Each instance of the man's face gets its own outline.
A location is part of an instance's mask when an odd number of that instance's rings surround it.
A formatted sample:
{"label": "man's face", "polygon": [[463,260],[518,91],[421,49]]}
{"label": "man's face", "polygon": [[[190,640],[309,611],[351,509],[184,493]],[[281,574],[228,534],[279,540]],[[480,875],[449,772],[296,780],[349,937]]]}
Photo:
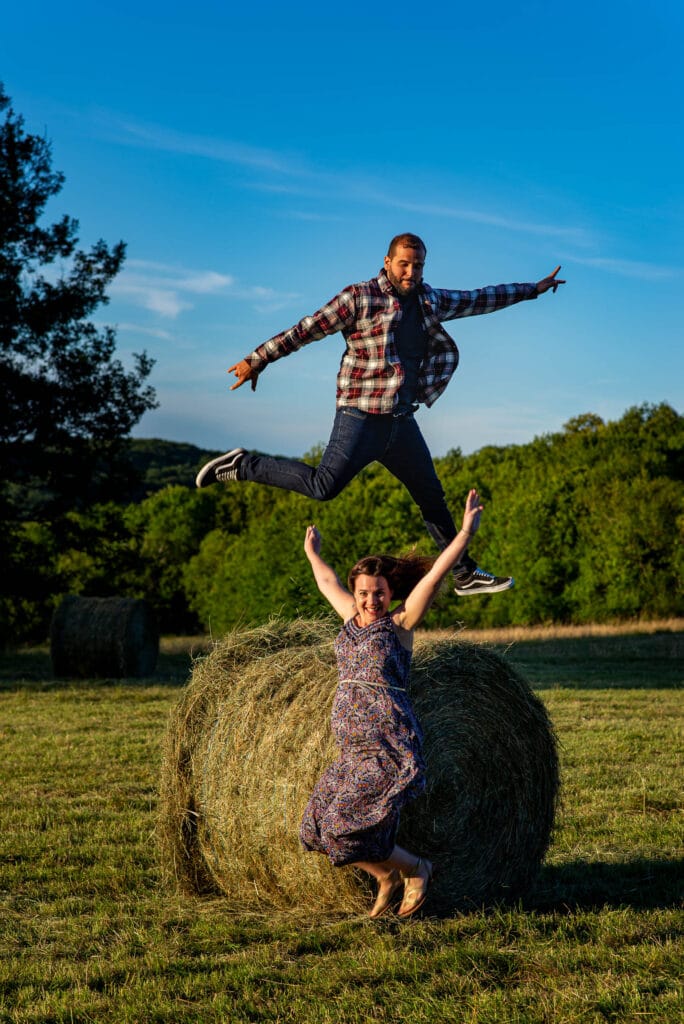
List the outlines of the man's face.
{"label": "man's face", "polygon": [[398,245],[392,256],[386,255],[384,261],[384,266],[389,279],[399,295],[407,295],[414,291],[418,284],[422,281],[425,258],[424,250]]}

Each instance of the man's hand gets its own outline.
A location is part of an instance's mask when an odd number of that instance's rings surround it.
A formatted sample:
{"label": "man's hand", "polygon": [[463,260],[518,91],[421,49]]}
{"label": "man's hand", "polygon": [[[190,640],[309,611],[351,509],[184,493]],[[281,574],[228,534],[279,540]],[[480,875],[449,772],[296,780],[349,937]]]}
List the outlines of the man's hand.
{"label": "man's hand", "polygon": [[247,380],[251,381],[251,387],[252,391],[256,390],[258,375],[251,367],[247,360],[243,359],[229,368],[227,372],[234,373],[237,378],[237,382],[230,387],[230,391],[242,386]]}
{"label": "man's hand", "polygon": [[555,293],[559,285],[566,284],[565,280],[559,279],[556,276],[561,269],[560,264],[549,276],[536,283],[537,293],[542,294],[550,289]]}

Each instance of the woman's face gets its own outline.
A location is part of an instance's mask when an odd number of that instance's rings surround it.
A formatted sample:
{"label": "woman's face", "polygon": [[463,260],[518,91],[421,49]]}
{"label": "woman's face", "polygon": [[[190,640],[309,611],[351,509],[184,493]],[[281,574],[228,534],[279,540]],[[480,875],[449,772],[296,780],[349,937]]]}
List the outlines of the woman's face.
{"label": "woman's face", "polygon": [[366,626],[379,619],[387,613],[393,595],[384,576],[358,575],[354,582],[354,595],[359,621],[362,626]]}

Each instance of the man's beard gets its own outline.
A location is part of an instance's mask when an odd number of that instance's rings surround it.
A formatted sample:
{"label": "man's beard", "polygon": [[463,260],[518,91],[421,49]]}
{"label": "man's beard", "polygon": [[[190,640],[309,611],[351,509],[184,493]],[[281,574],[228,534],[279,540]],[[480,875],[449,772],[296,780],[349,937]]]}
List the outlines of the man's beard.
{"label": "man's beard", "polygon": [[388,270],[387,275],[390,282],[399,295],[410,294],[417,288],[417,282],[415,281],[403,283],[398,279]]}

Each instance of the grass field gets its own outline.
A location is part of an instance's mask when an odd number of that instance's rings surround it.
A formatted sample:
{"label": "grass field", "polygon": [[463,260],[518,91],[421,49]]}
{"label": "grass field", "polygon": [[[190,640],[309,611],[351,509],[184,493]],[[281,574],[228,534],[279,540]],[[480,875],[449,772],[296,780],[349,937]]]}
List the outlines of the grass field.
{"label": "grass field", "polygon": [[160,885],[154,835],[160,747],[168,715],[189,673],[188,647],[201,650],[202,642],[166,641],[153,680],[75,683],[52,680],[47,650],[26,650],[0,658],[0,738],[2,794],[0,828],[0,1022],[147,1024],[151,1022],[293,1022],[297,1024],[355,1024],[359,1022],[477,1022],[483,1024],[550,1024],[616,1022],[676,1024],[684,1019],[682,733],[684,622],[671,622],[640,630],[487,634],[485,638],[528,678],[546,704],[559,737],[564,799],[554,840],[537,886],[524,903],[445,919],[433,916],[412,921],[352,919],[307,921],[297,917],[235,916],[229,899],[208,901],[171,894]]}

